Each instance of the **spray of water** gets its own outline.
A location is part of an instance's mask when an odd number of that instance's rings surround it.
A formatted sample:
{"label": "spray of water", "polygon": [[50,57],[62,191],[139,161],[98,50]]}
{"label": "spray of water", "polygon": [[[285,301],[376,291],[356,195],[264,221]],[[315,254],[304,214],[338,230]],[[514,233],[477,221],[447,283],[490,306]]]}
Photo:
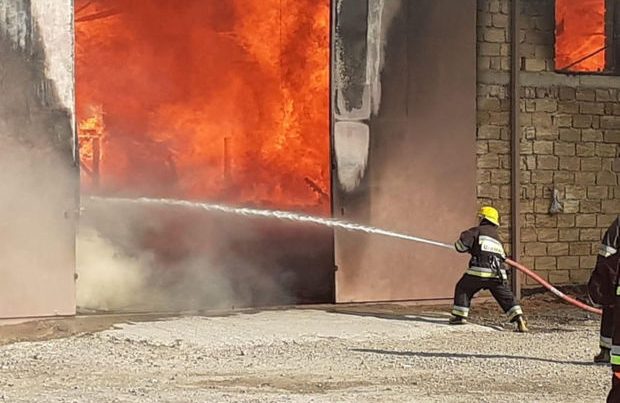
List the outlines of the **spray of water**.
{"label": "spray of water", "polygon": [[[245,216],[263,217],[305,223],[310,223],[328,227],[379,235],[400,239],[417,242],[454,250],[453,246],[445,243],[386,230],[374,227],[361,225],[340,220],[305,215],[283,211],[232,207],[224,205],[172,199],[132,198],[112,198],[90,197],[90,200],[94,201],[123,204],[156,205],[163,205],[203,210]],[[589,306],[567,296],[530,270],[516,262],[507,258],[507,263],[534,279],[557,296],[574,305],[591,312],[601,314],[600,309]]]}
{"label": "spray of water", "polygon": [[[286,211],[239,208],[222,205],[170,199],[159,199],[139,198],[135,199],[117,198],[102,199],[98,198],[92,198],[96,200],[104,200],[117,203],[150,204],[177,206],[188,208],[197,208],[212,211],[245,216],[265,217],[298,222],[316,224],[328,227],[379,235],[427,244],[453,250],[455,249],[453,245],[423,238],[386,230],[379,228],[352,223],[345,221],[298,214]],[[602,311],[567,296],[535,273],[518,263],[508,259],[507,263],[534,279],[558,297],[584,310],[602,315]]]}
{"label": "spray of water", "polygon": [[333,228],[337,228],[352,231],[379,235],[422,243],[450,249],[455,249],[452,245],[428,239],[395,232],[379,228],[352,223],[345,221],[300,214],[284,211],[234,207],[218,204],[195,202],[173,199],[133,198],[112,198],[90,197],[89,200],[102,202],[126,204],[153,205],[162,205],[204,210],[209,211],[244,216],[249,216],[271,218],[281,220],[315,224]]}

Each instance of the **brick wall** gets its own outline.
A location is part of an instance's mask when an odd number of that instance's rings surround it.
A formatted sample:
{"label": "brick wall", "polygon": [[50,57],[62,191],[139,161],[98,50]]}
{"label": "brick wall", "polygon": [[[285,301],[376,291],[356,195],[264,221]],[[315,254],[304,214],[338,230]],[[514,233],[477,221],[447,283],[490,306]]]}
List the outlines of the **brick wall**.
{"label": "brick wall", "polygon": [[[620,77],[558,74],[554,72],[554,0],[522,0],[521,41],[521,166],[521,261],[547,279],[557,284],[584,283],[593,267],[598,246],[603,232],[620,211],[620,191],[616,174],[620,169],[617,146],[620,141]],[[510,0],[478,0],[478,14],[477,159],[478,197],[480,204],[491,203],[501,211],[503,223],[501,233],[509,251],[510,235],[511,179],[510,86]],[[565,210],[557,214],[549,213],[554,188],[558,193]]]}

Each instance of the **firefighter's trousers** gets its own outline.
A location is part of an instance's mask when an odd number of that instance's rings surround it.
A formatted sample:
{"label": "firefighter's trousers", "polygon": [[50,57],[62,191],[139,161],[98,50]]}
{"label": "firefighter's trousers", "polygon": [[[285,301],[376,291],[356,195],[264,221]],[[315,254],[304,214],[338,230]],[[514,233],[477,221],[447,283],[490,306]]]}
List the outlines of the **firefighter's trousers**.
{"label": "firefighter's trousers", "polygon": [[613,306],[603,306],[602,310],[602,314],[600,328],[600,345],[601,349],[611,349],[613,332],[614,320]]}
{"label": "firefighter's trousers", "polygon": [[606,402],[609,403],[616,403],[620,402],[620,373],[618,369],[617,370],[614,365],[612,376],[612,385],[611,389],[608,394]]}
{"label": "firefighter's trousers", "polygon": [[523,314],[522,310],[508,286],[496,278],[484,278],[468,274],[464,274],[456,285],[454,297],[454,304],[452,314],[459,317],[467,318],[468,316],[471,301],[475,294],[481,290],[488,289],[511,321],[515,320],[519,316]]}

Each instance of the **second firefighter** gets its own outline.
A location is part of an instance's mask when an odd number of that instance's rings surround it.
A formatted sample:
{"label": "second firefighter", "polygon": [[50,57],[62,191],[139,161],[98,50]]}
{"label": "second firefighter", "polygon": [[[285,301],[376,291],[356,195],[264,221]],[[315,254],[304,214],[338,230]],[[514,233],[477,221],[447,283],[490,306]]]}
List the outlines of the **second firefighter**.
{"label": "second firefighter", "polygon": [[610,353],[612,342],[612,337],[614,330],[614,319],[615,287],[620,256],[618,252],[620,248],[620,219],[616,218],[608,228],[605,233],[602,240],[597,257],[596,264],[588,283],[588,289],[590,297],[594,302],[602,307],[602,315],[600,329],[600,353],[594,357],[594,362],[608,364],[610,359]]}

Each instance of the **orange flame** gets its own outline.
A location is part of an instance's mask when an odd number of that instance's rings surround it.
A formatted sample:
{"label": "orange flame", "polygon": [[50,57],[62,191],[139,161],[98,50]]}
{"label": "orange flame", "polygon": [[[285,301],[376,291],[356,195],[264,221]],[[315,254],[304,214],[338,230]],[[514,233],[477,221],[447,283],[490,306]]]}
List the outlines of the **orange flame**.
{"label": "orange flame", "polygon": [[101,107],[91,107],[89,117],[79,122],[78,125],[80,158],[82,167],[81,174],[81,180],[83,187],[91,190],[96,187],[99,173],[99,166],[102,155],[100,144],[104,140],[105,128],[103,120],[103,112]]}
{"label": "orange flame", "polygon": [[598,72],[605,70],[606,52],[605,47],[606,43],[605,28],[605,0],[556,0],[556,52],[555,61],[557,70],[566,70],[578,72]]}
{"label": "orange flame", "polygon": [[329,116],[329,0],[238,0],[220,1],[186,0],[182,2],[170,0],[97,0],[76,2],[77,112],[78,116],[81,159],[86,163],[92,159],[92,150],[85,140],[91,136],[93,125],[102,129],[98,192],[207,199],[249,205],[294,209],[326,214],[330,211]]}

